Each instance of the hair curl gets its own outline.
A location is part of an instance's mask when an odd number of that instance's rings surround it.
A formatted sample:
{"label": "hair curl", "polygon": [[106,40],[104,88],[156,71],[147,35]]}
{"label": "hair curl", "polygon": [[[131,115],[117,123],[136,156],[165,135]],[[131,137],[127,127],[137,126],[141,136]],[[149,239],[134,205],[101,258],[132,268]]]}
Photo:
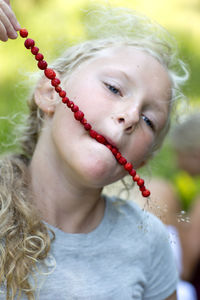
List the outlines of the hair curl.
{"label": "hair curl", "polygon": [[[0,286],[6,285],[7,295],[7,300],[13,300],[15,296],[20,297],[24,292],[29,300],[34,299],[34,290],[29,281],[29,275],[33,274],[36,270],[36,263],[43,261],[48,255],[50,248],[51,240],[47,226],[42,222],[40,217],[34,206],[29,188],[28,175],[28,166],[36,146],[42,126],[43,118],[43,113],[36,105],[32,95],[29,101],[30,113],[27,120],[27,125],[21,139],[21,154],[5,157],[0,162],[0,274]],[[181,87],[188,77],[188,73],[184,63],[179,59],[176,44],[173,38],[169,35],[167,31],[157,24],[152,22],[147,18],[129,10],[117,8],[101,9],[89,12],[86,19],[88,23],[87,27],[89,40],[81,43],[66,50],[63,55],[51,65],[59,74],[64,83],[70,75],[81,63],[94,57],[103,49],[111,47],[117,47],[124,45],[132,46],[148,53],[157,59],[166,69],[172,81],[172,105],[178,99],[182,98]],[[163,139],[169,128],[169,120],[158,140],[157,144],[153,146],[151,153],[161,146]]]}

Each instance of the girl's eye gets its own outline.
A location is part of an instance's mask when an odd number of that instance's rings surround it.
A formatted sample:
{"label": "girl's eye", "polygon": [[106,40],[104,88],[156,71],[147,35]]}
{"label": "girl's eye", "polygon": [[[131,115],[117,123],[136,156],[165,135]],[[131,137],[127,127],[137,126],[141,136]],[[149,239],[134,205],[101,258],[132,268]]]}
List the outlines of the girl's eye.
{"label": "girl's eye", "polygon": [[117,88],[113,85],[112,85],[105,83],[106,87],[114,94],[118,94],[118,95],[122,96],[120,89]]}
{"label": "girl's eye", "polygon": [[153,122],[147,117],[144,115],[142,115],[142,118],[151,129],[154,130],[155,129],[154,126]]}

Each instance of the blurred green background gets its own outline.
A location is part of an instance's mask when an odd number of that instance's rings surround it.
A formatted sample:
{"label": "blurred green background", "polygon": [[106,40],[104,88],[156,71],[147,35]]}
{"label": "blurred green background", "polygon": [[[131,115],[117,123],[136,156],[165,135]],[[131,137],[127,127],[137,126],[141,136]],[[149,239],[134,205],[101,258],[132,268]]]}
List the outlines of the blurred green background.
{"label": "blurred green background", "polygon": [[[169,30],[175,37],[178,41],[181,57],[187,64],[191,73],[189,81],[184,90],[190,102],[190,110],[195,110],[200,109],[200,86],[199,82],[200,64],[200,0],[120,0],[100,1],[76,0],[28,0],[24,1],[18,0],[14,0],[10,2],[22,27],[26,27],[29,31],[29,35],[37,41],[37,45],[45,56],[45,59],[50,62],[61,53],[63,49],[75,42],[80,40],[86,36],[82,23],[85,10],[92,8],[94,4],[99,3],[104,5],[117,6],[121,6],[134,9],[149,16]],[[35,61],[30,53],[24,48],[22,38],[15,40],[10,40],[5,43],[0,41],[0,153],[13,149],[15,147],[13,130],[15,123],[20,121],[21,117],[20,113],[26,111],[25,101],[28,89],[33,83],[29,79],[31,73],[37,70]],[[163,149],[151,163],[151,173],[171,179],[173,179],[177,172],[174,154],[171,149],[169,141],[166,139]]]}

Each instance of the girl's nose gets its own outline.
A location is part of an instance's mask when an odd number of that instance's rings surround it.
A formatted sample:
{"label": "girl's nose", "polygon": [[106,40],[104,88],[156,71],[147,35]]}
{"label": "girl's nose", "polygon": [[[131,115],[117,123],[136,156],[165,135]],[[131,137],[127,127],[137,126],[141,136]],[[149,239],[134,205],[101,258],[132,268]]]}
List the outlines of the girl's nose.
{"label": "girl's nose", "polygon": [[120,113],[118,114],[117,119],[117,123],[123,126],[123,130],[127,133],[132,133],[137,125],[140,119],[140,115],[138,110],[134,110],[134,111],[129,110],[128,112]]}

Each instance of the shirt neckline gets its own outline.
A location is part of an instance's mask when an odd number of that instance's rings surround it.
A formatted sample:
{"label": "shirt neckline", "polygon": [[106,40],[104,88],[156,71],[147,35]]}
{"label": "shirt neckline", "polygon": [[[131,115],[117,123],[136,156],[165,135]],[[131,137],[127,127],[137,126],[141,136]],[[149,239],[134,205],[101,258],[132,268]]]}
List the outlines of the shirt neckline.
{"label": "shirt neckline", "polygon": [[112,230],[117,218],[117,211],[114,207],[113,201],[109,198],[106,196],[104,196],[105,202],[105,209],[103,217],[100,223],[95,229],[88,233],[67,233],[60,229],[59,228],[47,223],[48,222],[43,221],[47,226],[49,228],[55,233],[55,239],[54,244],[59,244],[59,246],[62,246],[73,249],[81,246],[88,247],[86,246],[95,247],[108,238],[109,235]]}

